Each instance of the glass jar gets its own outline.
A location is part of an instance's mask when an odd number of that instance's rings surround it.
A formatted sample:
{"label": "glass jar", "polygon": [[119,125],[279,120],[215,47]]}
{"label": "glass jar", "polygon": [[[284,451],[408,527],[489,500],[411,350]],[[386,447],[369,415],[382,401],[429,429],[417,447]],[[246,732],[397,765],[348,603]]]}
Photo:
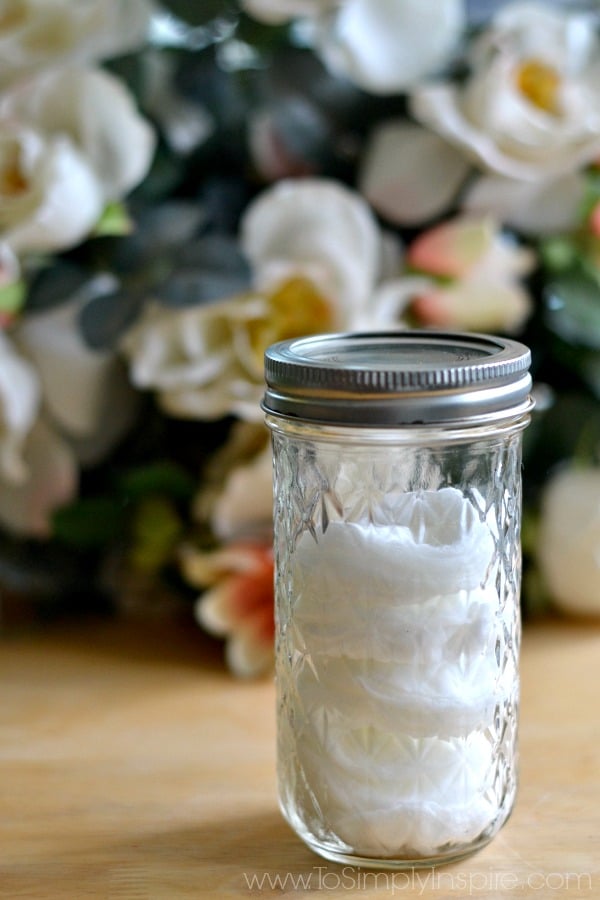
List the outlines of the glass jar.
{"label": "glass jar", "polygon": [[276,659],[279,797],[284,816],[302,839],[319,854],[335,861],[389,868],[429,865],[462,857],[486,844],[509,817],[517,786],[517,719],[519,702],[521,438],[532,405],[529,350],[516,342],[485,335],[402,332],[393,334],[325,335],[282,342],[267,349],[264,407],[273,442],[276,581]]}

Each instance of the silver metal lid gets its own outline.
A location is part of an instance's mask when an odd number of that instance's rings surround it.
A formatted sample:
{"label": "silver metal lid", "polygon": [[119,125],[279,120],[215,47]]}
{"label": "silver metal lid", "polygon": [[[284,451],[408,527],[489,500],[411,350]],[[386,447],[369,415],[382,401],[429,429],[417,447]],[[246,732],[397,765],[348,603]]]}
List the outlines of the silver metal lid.
{"label": "silver metal lid", "polygon": [[268,348],[265,355],[266,390],[262,408],[268,413],[323,423],[374,426],[468,422],[473,424],[524,413],[531,407],[530,350],[514,340],[484,334],[425,331],[404,331],[392,333],[327,334],[282,341]]}

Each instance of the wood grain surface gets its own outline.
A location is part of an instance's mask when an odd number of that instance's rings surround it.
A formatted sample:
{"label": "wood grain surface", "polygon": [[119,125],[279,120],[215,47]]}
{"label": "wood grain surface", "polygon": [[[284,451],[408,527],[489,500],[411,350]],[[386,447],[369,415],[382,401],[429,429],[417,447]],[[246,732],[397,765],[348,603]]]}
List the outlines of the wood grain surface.
{"label": "wood grain surface", "polygon": [[325,862],[305,848],[280,817],[276,801],[274,767],[274,691],[270,681],[242,683],[231,678],[221,663],[221,647],[191,628],[173,625],[87,624],[4,640],[0,647],[0,897],[5,898],[69,898],[158,898],[302,896],[319,893],[326,897],[525,898],[600,898],[600,625],[555,620],[526,627],[522,656],[521,785],[516,811],[499,836],[479,854],[452,866],[415,873],[375,873]]}

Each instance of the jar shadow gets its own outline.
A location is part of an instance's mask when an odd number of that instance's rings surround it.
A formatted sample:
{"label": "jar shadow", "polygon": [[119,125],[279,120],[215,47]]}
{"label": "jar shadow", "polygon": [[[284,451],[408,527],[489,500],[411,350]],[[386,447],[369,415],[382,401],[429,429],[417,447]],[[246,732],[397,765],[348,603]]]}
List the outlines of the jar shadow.
{"label": "jar shadow", "polygon": [[266,810],[260,814],[226,816],[222,820],[187,828],[177,828],[139,837],[128,845],[121,845],[115,853],[121,859],[111,866],[110,887],[114,889],[121,883],[139,892],[152,891],[148,896],[159,897],[168,888],[171,896],[183,896],[194,883],[199,889],[198,896],[242,896],[260,893],[319,889],[319,871],[339,871],[341,867],[319,858],[300,841],[285,822],[278,810]]}

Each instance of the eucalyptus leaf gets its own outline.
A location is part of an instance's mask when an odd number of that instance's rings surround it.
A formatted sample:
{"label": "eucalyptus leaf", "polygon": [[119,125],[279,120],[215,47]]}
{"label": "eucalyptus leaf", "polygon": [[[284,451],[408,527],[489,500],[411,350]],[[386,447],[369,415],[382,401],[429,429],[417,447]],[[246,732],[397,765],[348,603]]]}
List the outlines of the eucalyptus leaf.
{"label": "eucalyptus leaf", "polygon": [[185,62],[180,66],[177,77],[177,87],[186,98],[202,104],[213,119],[216,127],[213,143],[220,141],[224,152],[234,156],[241,148],[231,141],[231,133],[241,134],[245,131],[248,114],[248,106],[250,87],[254,73],[234,73],[223,70],[218,64],[213,51],[197,54],[190,54]]}
{"label": "eucalyptus leaf", "polygon": [[151,169],[146,177],[132,194],[130,199],[149,205],[160,203],[177,189],[184,176],[185,166],[181,157],[169,151],[163,144],[159,144],[155,153]]}
{"label": "eucalyptus leaf", "polygon": [[131,235],[116,239],[108,239],[105,248],[109,265],[116,271],[125,276],[135,273],[153,273],[160,264],[161,258],[169,259],[175,250],[190,240],[197,234],[205,219],[205,213],[199,204],[185,201],[173,201],[154,206],[143,207],[135,212],[135,230]]}
{"label": "eucalyptus leaf", "polygon": [[147,208],[137,221],[139,238],[148,252],[166,247],[175,247],[192,239],[204,222],[205,213],[199,204],[188,201],[179,201],[175,200]]}
{"label": "eucalyptus leaf", "polygon": [[193,26],[205,25],[216,19],[224,17],[232,18],[239,9],[239,4],[225,0],[188,0],[162,0],[162,6],[180,19]]}
{"label": "eucalyptus leaf", "polygon": [[545,321],[548,328],[564,341],[570,344],[600,350],[600,284],[594,279],[577,270],[551,280],[545,291]]}
{"label": "eucalyptus leaf", "polygon": [[173,273],[160,289],[159,299],[162,305],[174,309],[180,309],[192,307],[200,304],[230,298],[244,289],[244,282],[237,280],[227,272],[205,272],[197,270],[184,270]]}
{"label": "eucalyptus leaf", "polygon": [[160,300],[164,305],[172,307],[185,307],[212,301],[229,298],[248,290],[251,276],[249,265],[240,252],[237,242],[227,235],[212,234],[207,236],[196,242],[185,245],[177,256],[174,268],[169,277],[160,288]]}
{"label": "eucalyptus leaf", "polygon": [[311,168],[315,167],[320,168],[327,163],[331,155],[332,134],[327,121],[318,108],[302,97],[293,97],[277,104],[272,110],[273,126],[277,137],[293,156],[297,160]]}
{"label": "eucalyptus leaf", "polygon": [[240,177],[233,175],[214,175],[204,179],[199,194],[199,201],[206,216],[207,229],[219,233],[237,233],[241,215],[251,198],[251,192],[247,183]]}
{"label": "eucalyptus leaf", "polygon": [[37,274],[29,288],[26,305],[28,311],[40,311],[49,309],[68,301],[87,284],[91,277],[89,272],[84,268],[68,261],[56,259],[51,267],[45,268]]}
{"label": "eucalyptus leaf", "polygon": [[79,314],[79,324],[83,338],[89,347],[96,350],[113,349],[120,338],[136,319],[141,311],[143,304],[143,299],[138,293],[119,290],[98,296],[89,301],[81,310]]}

